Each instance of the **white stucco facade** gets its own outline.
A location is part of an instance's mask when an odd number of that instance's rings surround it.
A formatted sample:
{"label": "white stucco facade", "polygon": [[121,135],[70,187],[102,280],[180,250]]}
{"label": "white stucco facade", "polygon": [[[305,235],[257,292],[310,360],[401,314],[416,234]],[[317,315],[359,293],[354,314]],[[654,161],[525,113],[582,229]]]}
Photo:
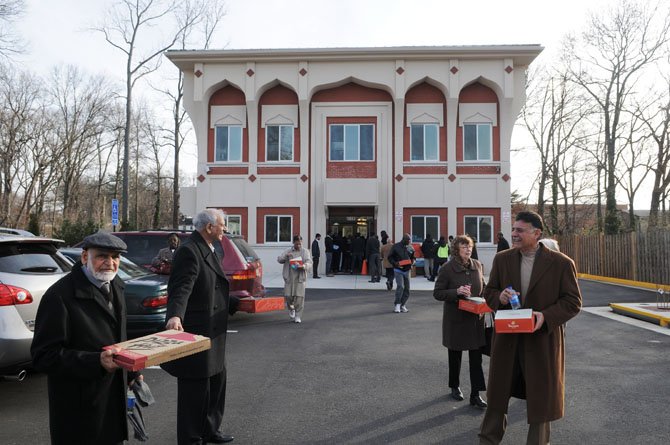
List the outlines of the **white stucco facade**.
{"label": "white stucco facade", "polygon": [[[266,271],[272,269],[277,253],[289,243],[268,238],[270,223],[285,214],[293,232],[300,233],[308,245],[316,233],[324,234],[349,222],[373,234],[385,229],[394,241],[424,223],[424,232],[437,220],[436,237],[464,233],[466,225],[476,222],[481,233],[477,248],[487,270],[495,253],[495,233],[500,230],[510,237],[510,141],[516,118],[525,101],[526,69],[543,48],[538,45],[316,49],[169,51],[166,56],[184,72],[184,105],[193,122],[198,146],[197,183],[194,208],[219,207],[240,218],[240,231],[263,257]],[[292,158],[283,160],[270,159],[267,128],[274,126],[293,133]],[[334,125],[358,135],[358,159],[352,162],[335,160]],[[215,136],[221,127],[242,129],[241,158],[220,161],[220,142]],[[421,159],[416,160],[416,143],[412,137],[418,129],[436,129],[437,155],[425,148]],[[373,155],[363,159],[363,127],[372,128]],[[476,154],[472,160],[466,127],[479,131]],[[428,146],[428,135],[420,142]],[[347,139],[344,147],[355,146]]]}

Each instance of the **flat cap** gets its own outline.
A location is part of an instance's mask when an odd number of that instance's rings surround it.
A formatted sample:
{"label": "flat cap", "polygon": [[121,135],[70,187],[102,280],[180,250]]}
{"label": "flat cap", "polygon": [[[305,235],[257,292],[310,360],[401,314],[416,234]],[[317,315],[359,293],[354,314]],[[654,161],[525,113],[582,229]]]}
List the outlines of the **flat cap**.
{"label": "flat cap", "polygon": [[81,248],[85,249],[94,248],[123,253],[127,252],[127,244],[119,238],[107,232],[100,231],[84,238]]}

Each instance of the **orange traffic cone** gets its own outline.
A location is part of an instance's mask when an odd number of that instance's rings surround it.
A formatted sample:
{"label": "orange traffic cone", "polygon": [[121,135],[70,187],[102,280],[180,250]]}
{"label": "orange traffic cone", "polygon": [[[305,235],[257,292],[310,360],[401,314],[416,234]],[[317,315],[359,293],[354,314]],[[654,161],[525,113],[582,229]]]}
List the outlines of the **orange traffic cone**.
{"label": "orange traffic cone", "polygon": [[364,275],[368,275],[368,265],[367,260],[363,260],[361,271],[361,274]]}

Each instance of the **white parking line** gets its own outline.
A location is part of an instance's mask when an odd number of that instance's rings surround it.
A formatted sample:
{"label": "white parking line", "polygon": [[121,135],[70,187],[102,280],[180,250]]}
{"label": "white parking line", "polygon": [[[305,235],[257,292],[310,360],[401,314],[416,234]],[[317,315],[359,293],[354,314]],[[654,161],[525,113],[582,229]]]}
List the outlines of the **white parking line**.
{"label": "white parking line", "polygon": [[670,329],[648,322],[640,320],[630,317],[614,313],[608,305],[604,307],[594,307],[582,308],[583,311],[627,324],[659,333],[665,335],[670,336]]}

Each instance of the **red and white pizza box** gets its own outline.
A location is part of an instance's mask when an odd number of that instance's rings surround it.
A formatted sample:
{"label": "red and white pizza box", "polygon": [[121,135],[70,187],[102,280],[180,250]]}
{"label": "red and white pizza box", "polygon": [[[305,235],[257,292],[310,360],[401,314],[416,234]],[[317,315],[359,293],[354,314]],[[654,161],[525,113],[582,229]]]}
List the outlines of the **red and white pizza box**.
{"label": "red and white pizza box", "polygon": [[532,309],[519,309],[517,310],[497,310],[495,317],[495,329],[496,333],[532,333],[534,328],[534,319]]}
{"label": "red and white pizza box", "polygon": [[491,308],[487,305],[484,299],[480,297],[468,297],[467,299],[458,299],[458,308],[461,310],[477,314],[481,314],[486,313],[493,312]]}
{"label": "red and white pizza box", "polygon": [[302,257],[297,257],[289,260],[289,265],[294,269],[304,265],[304,263]]}
{"label": "red and white pizza box", "polygon": [[116,364],[130,371],[135,371],[198,353],[210,349],[211,345],[211,340],[207,337],[176,330],[167,330],[162,332],[148,335],[105,347],[103,349],[117,348],[121,350],[114,355],[113,359]]}
{"label": "red and white pizza box", "polygon": [[409,259],[404,259],[406,260],[402,260],[398,261],[398,265],[402,267],[403,266],[407,266],[412,264],[412,261]]}
{"label": "red and white pizza box", "polygon": [[265,297],[256,299],[255,298],[241,299],[239,303],[238,310],[243,312],[254,313],[276,311],[285,309],[285,299],[282,297]]}

